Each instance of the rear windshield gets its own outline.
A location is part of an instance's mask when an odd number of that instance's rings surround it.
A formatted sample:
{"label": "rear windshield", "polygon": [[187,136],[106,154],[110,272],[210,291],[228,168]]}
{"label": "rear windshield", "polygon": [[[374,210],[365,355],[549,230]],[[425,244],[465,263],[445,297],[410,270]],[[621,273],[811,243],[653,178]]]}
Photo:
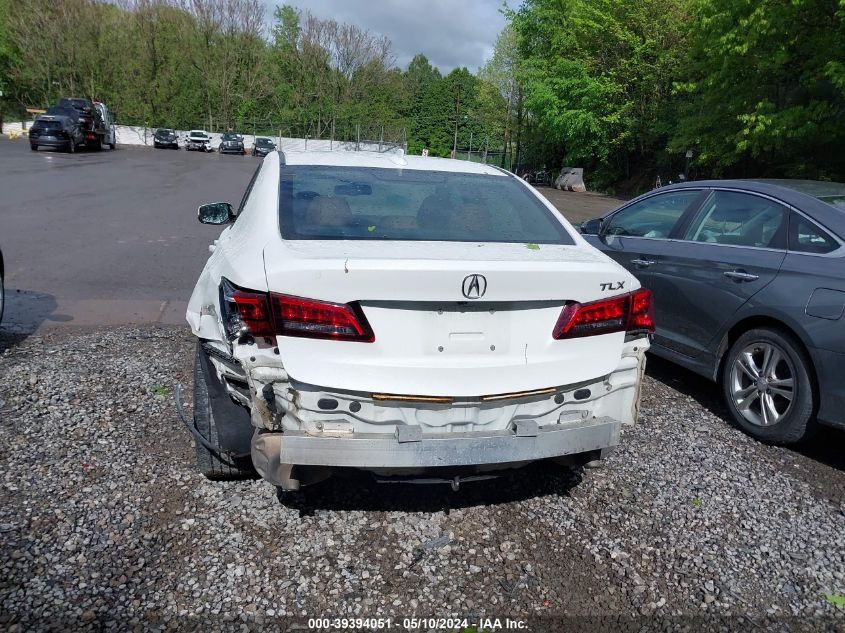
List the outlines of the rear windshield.
{"label": "rear windshield", "polygon": [[234,141],[239,140],[239,136],[237,134],[233,133],[224,133],[222,137],[222,140],[227,141]]}
{"label": "rear windshield", "polygon": [[67,116],[74,120],[76,120],[79,115],[79,113],[75,110],[73,108],[60,106],[52,106],[47,109],[47,114],[55,115],[60,116]]}
{"label": "rear windshield", "polygon": [[160,129],[155,133],[158,135],[168,136],[173,134],[173,130],[167,129]]}
{"label": "rear windshield", "polygon": [[524,186],[507,176],[396,169],[313,166],[289,166],[282,169],[280,188],[280,223],[283,239],[304,239],[393,240],[522,243],[574,244],[573,239],[552,213]]}
{"label": "rear windshield", "polygon": [[271,145],[272,143],[273,142],[268,139],[264,138],[259,138],[255,140],[256,145]]}
{"label": "rear windshield", "polygon": [[845,211],[845,192],[841,195],[833,196],[825,196],[819,197],[820,200],[834,207],[841,211]]}
{"label": "rear windshield", "polygon": [[54,130],[62,130],[62,122],[58,121],[39,120],[34,123],[33,127],[37,129]]}
{"label": "rear windshield", "polygon": [[74,99],[64,98],[60,100],[59,105],[71,107],[81,110],[85,108],[89,108],[90,104],[87,100],[83,99]]}

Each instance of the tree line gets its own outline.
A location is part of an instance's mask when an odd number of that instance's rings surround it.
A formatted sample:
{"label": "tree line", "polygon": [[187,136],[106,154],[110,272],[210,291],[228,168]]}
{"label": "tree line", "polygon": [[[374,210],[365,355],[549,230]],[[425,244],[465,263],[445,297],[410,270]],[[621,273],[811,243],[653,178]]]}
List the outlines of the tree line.
{"label": "tree line", "polygon": [[232,129],[325,138],[403,141],[411,152],[447,156],[454,148],[490,151],[500,165],[514,169],[584,166],[593,186],[632,192],[687,171],[691,177],[804,177],[845,181],[845,0],[523,0],[516,9],[505,9],[508,21],[488,62],[475,73],[460,67],[444,75],[421,54],[399,69],[390,40],[365,29],[280,5],[268,20],[263,0],[0,0],[0,108],[19,114],[24,107],[43,107],[64,94],[104,99],[125,123],[156,127]]}
{"label": "tree line", "polygon": [[184,129],[197,127],[278,133],[317,138],[364,138],[407,143],[409,150],[418,153],[426,147],[432,155],[447,156],[456,147],[489,147],[511,165],[514,144],[506,138],[507,97],[490,81],[461,67],[443,76],[423,55],[416,55],[406,69],[398,68],[390,40],[357,26],[315,16],[286,5],[277,7],[268,21],[262,0],[61,0],[0,0],[0,84],[7,110],[46,106],[62,95],[89,96],[107,101],[122,123]]}
{"label": "tree line", "polygon": [[587,166],[595,182],[634,191],[650,186],[658,175],[675,178],[687,168],[693,177],[783,177],[845,180],[845,0],[525,0],[517,10],[509,12],[510,28],[516,32],[520,80],[529,121],[527,127],[538,141],[531,144],[533,161]]}

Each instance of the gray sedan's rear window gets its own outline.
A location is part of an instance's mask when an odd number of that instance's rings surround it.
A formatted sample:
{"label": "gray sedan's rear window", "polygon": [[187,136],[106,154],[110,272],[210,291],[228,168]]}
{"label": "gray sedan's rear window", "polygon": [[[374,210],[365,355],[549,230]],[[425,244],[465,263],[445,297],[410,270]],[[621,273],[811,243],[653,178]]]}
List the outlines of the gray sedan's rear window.
{"label": "gray sedan's rear window", "polygon": [[290,166],[282,168],[280,188],[280,223],[284,239],[316,239],[506,242],[574,244],[574,240],[550,211],[524,186],[507,176],[396,169],[313,166]]}

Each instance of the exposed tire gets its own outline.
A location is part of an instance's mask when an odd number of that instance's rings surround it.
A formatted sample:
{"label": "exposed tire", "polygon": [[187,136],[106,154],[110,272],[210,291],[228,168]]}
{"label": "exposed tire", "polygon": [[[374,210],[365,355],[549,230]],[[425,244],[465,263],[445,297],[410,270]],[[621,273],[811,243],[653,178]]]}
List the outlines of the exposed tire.
{"label": "exposed tire", "polygon": [[746,433],[765,443],[786,445],[798,442],[806,437],[813,430],[814,394],[810,360],[798,341],[789,333],[773,328],[755,328],[741,335],[730,348],[725,358],[721,374],[721,386],[726,403],[735,421]]}
{"label": "exposed tire", "polygon": [[[219,394],[222,386],[216,375],[209,370],[210,364],[199,342],[197,343],[194,370],[194,411],[193,418],[196,429],[215,447],[220,447],[217,425],[215,421],[214,409],[228,411],[235,415],[245,415],[248,424],[250,414],[230,401],[216,403],[222,405],[215,408],[212,393]],[[213,480],[232,480],[256,477],[250,456],[234,458],[224,457],[219,451],[213,452],[198,442],[195,442],[198,469],[207,478]],[[231,405],[231,409],[226,405]]]}

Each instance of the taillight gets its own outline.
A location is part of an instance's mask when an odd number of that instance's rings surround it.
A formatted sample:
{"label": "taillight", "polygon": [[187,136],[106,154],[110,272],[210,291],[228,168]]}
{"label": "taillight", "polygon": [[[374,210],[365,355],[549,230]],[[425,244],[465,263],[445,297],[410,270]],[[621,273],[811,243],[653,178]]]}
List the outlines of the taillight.
{"label": "taillight", "polygon": [[233,339],[243,334],[250,334],[256,337],[269,337],[273,335],[272,320],[266,293],[250,291],[236,287],[224,278],[221,284],[221,298],[222,316],[224,327],[228,336]]}
{"label": "taillight", "polygon": [[632,332],[637,332],[654,333],[655,329],[654,312],[652,293],[647,289],[640,289],[631,293],[631,309],[627,331]]}
{"label": "taillight", "polygon": [[236,287],[224,278],[221,284],[221,299],[224,326],[229,337],[233,339],[245,333],[258,337],[287,336],[361,342],[373,342],[375,338],[372,330],[359,306],[355,304],[338,304],[273,293],[257,292]]}
{"label": "taillight", "polygon": [[322,302],[291,296],[269,293],[276,333],[280,335],[365,342],[373,342],[375,337],[360,307],[353,304],[338,304]]}
{"label": "taillight", "polygon": [[646,289],[640,289],[631,293],[585,304],[575,303],[567,304],[563,309],[553,331],[553,339],[576,338],[624,331],[654,333],[654,324],[651,292]]}

